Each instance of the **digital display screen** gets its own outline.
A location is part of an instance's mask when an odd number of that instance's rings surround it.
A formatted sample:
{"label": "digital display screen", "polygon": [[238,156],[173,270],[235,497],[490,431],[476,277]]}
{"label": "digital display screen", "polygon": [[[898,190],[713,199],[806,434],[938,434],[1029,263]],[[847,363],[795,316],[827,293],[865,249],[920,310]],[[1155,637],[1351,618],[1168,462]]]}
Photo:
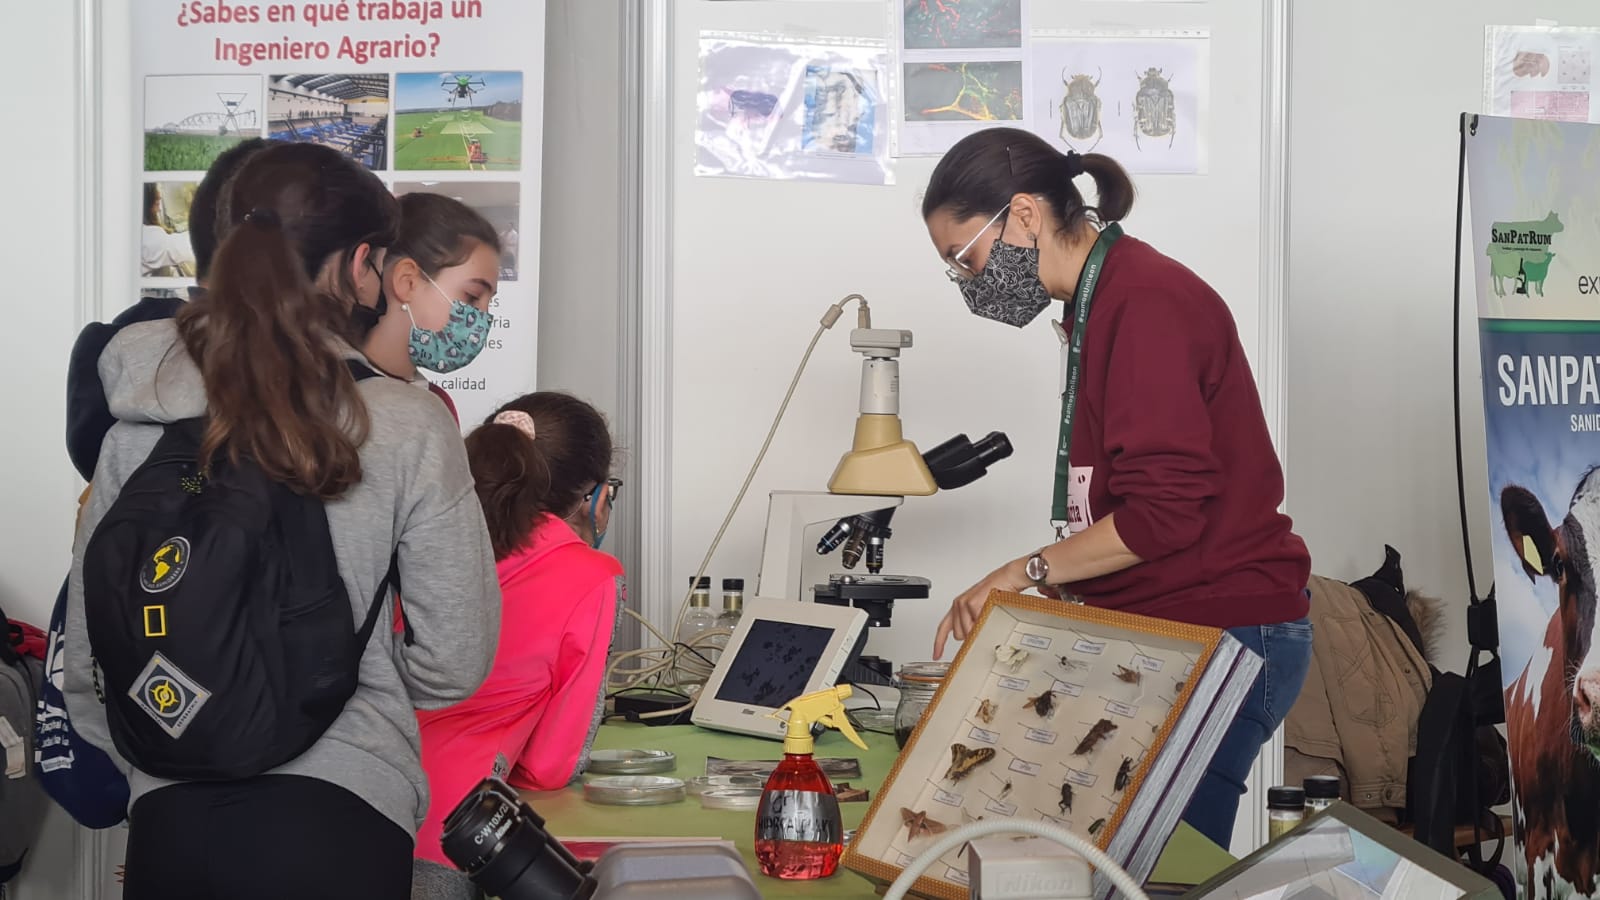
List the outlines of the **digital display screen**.
{"label": "digital display screen", "polygon": [[716,700],[765,707],[777,707],[806,692],[807,686],[835,632],[832,628],[779,621],[757,619],[752,623],[715,696]]}

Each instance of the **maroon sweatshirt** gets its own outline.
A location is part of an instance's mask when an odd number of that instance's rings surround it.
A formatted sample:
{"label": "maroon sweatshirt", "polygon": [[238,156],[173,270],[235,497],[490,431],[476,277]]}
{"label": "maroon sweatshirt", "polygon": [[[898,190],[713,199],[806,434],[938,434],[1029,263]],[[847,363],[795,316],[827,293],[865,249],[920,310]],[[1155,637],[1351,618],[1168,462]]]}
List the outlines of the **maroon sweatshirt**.
{"label": "maroon sweatshirt", "polygon": [[1110,250],[1093,299],[1084,346],[1071,456],[1069,527],[1076,532],[1113,513],[1121,539],[1143,562],[1116,573],[1066,585],[1067,590],[1092,605],[1202,625],[1230,627],[1291,621],[1308,613],[1309,551],[1278,509],[1284,494],[1284,476],[1270,439],[1256,386],[1230,311],[1219,295],[1189,269],[1135,238],[1123,237]]}

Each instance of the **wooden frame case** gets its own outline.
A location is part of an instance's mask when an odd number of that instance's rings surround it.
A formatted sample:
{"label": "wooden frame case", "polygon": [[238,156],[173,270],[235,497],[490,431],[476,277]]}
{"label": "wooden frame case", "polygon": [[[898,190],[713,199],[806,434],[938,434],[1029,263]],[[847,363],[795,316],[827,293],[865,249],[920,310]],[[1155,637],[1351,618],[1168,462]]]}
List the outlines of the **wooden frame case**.
{"label": "wooden frame case", "polygon": [[[844,856],[843,865],[883,887],[944,831],[983,817],[1028,818],[1055,822],[1107,849],[1112,846],[1135,808],[1142,830],[1157,799],[1139,794],[1196,688],[1194,673],[1205,671],[1226,634],[1220,630],[995,591],[881,789]],[[941,900],[964,900],[968,895],[963,847],[944,856],[914,883],[913,894]],[[1165,842],[1169,833],[1136,835]]]}

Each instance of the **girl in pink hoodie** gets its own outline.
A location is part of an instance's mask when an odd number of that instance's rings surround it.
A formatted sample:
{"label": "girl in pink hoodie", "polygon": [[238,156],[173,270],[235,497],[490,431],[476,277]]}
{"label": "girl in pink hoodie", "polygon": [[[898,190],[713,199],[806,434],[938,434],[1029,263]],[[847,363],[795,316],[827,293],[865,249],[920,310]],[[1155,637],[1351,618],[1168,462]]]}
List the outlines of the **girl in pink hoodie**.
{"label": "girl in pink hoodie", "polygon": [[501,631],[495,660],[488,678],[471,698],[445,709],[419,712],[423,761],[431,797],[428,814],[418,833],[413,897],[471,897],[471,884],[452,867],[440,848],[442,821],[481,778],[493,774],[524,790],[550,790],[564,787],[582,775],[603,708],[605,668],[615,622],[626,596],[622,566],[599,549],[621,481],[608,476],[614,450],[604,417],[590,405],[562,392],[537,392],[509,402],[466,438],[467,453],[495,552],[502,596]]}

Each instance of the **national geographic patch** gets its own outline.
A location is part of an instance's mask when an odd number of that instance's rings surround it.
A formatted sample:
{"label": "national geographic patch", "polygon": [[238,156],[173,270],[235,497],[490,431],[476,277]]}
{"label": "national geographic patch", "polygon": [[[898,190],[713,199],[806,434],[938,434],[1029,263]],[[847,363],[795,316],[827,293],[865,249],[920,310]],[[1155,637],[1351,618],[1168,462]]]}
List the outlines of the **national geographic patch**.
{"label": "national geographic patch", "polygon": [[211,696],[209,692],[163,657],[160,653],[155,653],[127,694],[162,727],[174,739],[180,738],[195,716]]}
{"label": "national geographic patch", "polygon": [[159,593],[174,587],[182,578],[189,562],[190,544],[185,537],[173,537],[162,543],[140,568],[140,585],[147,593]]}

